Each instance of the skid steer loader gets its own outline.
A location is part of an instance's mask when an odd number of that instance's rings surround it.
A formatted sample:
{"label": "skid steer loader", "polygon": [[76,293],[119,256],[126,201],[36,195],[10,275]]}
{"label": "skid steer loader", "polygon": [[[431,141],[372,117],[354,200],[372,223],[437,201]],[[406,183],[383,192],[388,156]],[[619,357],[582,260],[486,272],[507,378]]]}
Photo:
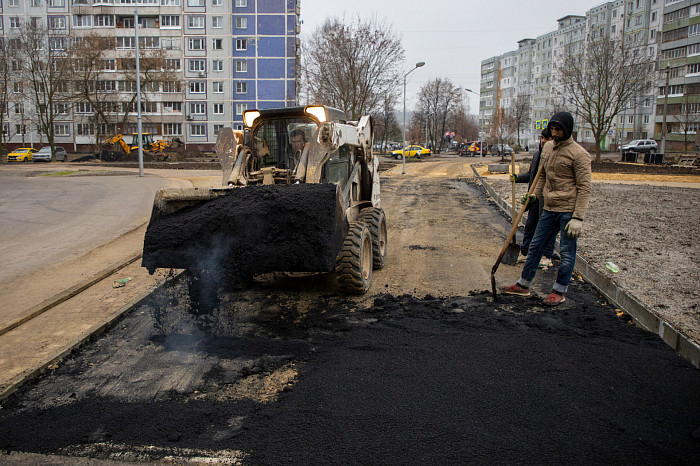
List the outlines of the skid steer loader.
{"label": "skid steer loader", "polygon": [[215,148],[223,171],[222,188],[161,189],[156,193],[151,219],[145,236],[142,265],[152,273],[158,268],[182,268],[193,273],[249,281],[254,275],[271,272],[336,272],[339,286],[345,292],[359,294],[367,291],[371,283],[373,269],[383,268],[387,255],[387,231],[385,214],[380,206],[380,185],[377,158],[372,155],[373,130],[371,116],[364,116],[357,122],[346,122],[343,111],[325,106],[308,106],[273,109],[249,110],[244,113],[244,131],[235,131],[230,128],[220,130]]}

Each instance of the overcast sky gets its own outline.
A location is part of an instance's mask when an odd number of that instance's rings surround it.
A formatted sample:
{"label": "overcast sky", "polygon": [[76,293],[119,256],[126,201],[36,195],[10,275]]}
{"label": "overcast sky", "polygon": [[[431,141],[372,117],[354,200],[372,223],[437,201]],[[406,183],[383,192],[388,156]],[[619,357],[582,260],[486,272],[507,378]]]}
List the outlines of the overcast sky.
{"label": "overcast sky", "polygon": [[[412,109],[416,95],[422,86],[432,79],[439,77],[448,78],[458,86],[479,92],[479,79],[480,61],[517,48],[517,41],[526,38],[534,38],[557,28],[557,19],[569,15],[585,15],[586,11],[605,2],[600,0],[483,0],[479,1],[469,0],[350,0],[345,3],[325,0],[301,0],[302,37],[312,34],[327,17],[352,19],[356,15],[366,19],[374,15],[379,19],[385,19],[401,37],[405,53],[405,73],[414,67],[416,62],[424,61],[427,65],[412,72],[407,79],[406,105],[408,110]],[[469,93],[470,112],[475,115],[478,111],[478,96]]]}

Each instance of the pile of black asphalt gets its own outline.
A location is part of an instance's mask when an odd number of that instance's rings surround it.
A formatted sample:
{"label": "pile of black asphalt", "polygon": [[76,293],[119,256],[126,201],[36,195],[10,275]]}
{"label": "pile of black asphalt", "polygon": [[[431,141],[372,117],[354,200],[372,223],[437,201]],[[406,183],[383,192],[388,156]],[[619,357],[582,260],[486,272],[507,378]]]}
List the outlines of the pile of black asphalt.
{"label": "pile of black asphalt", "polygon": [[[5,399],[0,410],[0,450],[83,456],[108,459],[152,460],[220,452],[240,452],[246,464],[367,464],[560,463],[695,464],[700,454],[700,372],[670,349],[656,335],[634,326],[585,283],[575,280],[561,308],[542,308],[538,298],[501,297],[495,302],[488,291],[475,291],[459,297],[378,296],[368,308],[335,294],[321,295],[302,311],[294,294],[298,281],[289,286],[258,284],[250,291],[224,298],[215,312],[192,314],[185,283],[176,281],[150,298],[99,338],[73,353],[54,370]],[[279,387],[273,401],[231,396],[231,388],[252,377],[265,378],[285,367],[295,367],[296,379]],[[180,370],[176,386],[162,383]],[[315,288],[319,280],[312,278],[301,282]],[[542,280],[554,278],[549,270]]]}

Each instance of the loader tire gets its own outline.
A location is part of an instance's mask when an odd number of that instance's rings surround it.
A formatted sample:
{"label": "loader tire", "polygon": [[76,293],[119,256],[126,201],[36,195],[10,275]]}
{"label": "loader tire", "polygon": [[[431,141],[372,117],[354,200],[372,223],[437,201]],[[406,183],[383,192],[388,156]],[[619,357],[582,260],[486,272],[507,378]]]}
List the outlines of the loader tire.
{"label": "loader tire", "polygon": [[336,272],[339,285],[342,291],[353,294],[361,294],[366,292],[370,287],[372,276],[372,241],[369,227],[363,222],[351,222],[351,224],[341,250],[336,259]]}
{"label": "loader tire", "polygon": [[387,234],[386,217],[384,211],[380,208],[373,207],[362,210],[358,220],[367,224],[370,230],[372,241],[373,263],[373,269],[378,270],[383,268],[385,264],[387,255]]}

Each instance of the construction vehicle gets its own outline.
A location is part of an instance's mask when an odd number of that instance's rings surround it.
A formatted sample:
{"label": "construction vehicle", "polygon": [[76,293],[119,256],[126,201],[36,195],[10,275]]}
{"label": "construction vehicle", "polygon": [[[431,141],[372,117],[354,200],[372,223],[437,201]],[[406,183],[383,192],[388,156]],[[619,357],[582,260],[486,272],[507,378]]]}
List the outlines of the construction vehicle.
{"label": "construction vehicle", "polygon": [[386,217],[380,206],[379,160],[372,153],[373,129],[371,116],[363,116],[358,122],[346,122],[344,111],[324,106],[289,107],[244,111],[244,132],[223,128],[217,137],[216,152],[222,167],[222,188],[161,189],[156,193],[151,219],[145,235],[142,264],[151,274],[158,268],[186,269],[195,276],[213,281],[221,279],[250,280],[256,275],[273,272],[336,272],[339,286],[346,292],[355,294],[364,293],[370,287],[373,271],[384,266],[387,255],[387,236]]}
{"label": "construction vehicle", "polygon": [[[116,161],[125,155],[129,154],[133,151],[138,150],[138,141],[139,143],[138,133],[132,133],[132,140],[131,144],[127,144],[122,134],[118,134],[104,141],[102,150],[100,156],[101,160],[110,161]],[[157,153],[165,157],[165,149],[171,147],[176,143],[163,140],[154,141],[151,133],[145,133],[141,132],[143,150],[150,153]]]}

